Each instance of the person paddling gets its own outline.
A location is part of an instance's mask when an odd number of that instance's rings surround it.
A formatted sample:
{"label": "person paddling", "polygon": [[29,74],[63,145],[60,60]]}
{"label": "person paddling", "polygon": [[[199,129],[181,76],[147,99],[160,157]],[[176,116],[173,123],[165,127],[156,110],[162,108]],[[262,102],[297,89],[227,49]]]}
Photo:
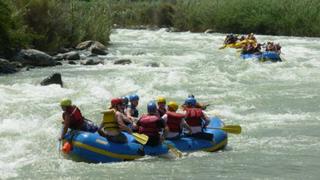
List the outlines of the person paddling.
{"label": "person paddling", "polygon": [[176,113],[177,109],[178,109],[178,105],[176,102],[172,101],[168,103],[168,110],[165,115],[162,116],[162,118],[165,122],[168,128],[168,132],[166,138],[167,139],[176,139],[180,138],[180,134],[181,134],[183,128],[185,128],[190,132],[188,133],[192,134],[192,130],[189,126],[184,119],[185,118],[185,114],[180,113]]}
{"label": "person paddling", "polygon": [[[203,132],[203,128],[204,128],[209,124],[210,120],[209,118],[202,109],[194,107],[196,106],[196,100],[193,98],[190,97],[185,100],[186,109],[185,107],[186,114],[185,115],[185,119],[187,123],[190,127],[192,131],[192,133],[190,136],[194,137],[208,140],[212,140],[213,138],[212,134],[206,133]],[[203,120],[204,122],[204,127],[202,124]]]}
{"label": "person paddling", "polygon": [[132,122],[136,120],[137,119],[139,115],[139,110],[138,112],[137,107],[139,103],[139,96],[135,94],[129,96],[130,104],[127,109],[126,116],[127,114],[127,116]]}
{"label": "person paddling", "polygon": [[[149,138],[146,144],[147,145],[152,146],[156,146],[161,144],[165,137],[167,133],[167,129],[165,128],[165,124],[164,120],[160,118],[157,112],[157,107],[154,101],[152,101],[147,104],[147,108],[148,114],[142,115],[142,117],[138,120],[137,124],[137,128],[139,133],[147,135]],[[164,129],[164,133],[160,136],[160,132],[163,128]]]}
{"label": "person paddling", "polygon": [[105,114],[102,122],[100,126],[98,131],[100,135],[105,137],[110,141],[116,143],[124,143],[128,142],[126,136],[120,131],[125,131],[131,134],[132,130],[128,127],[127,127],[125,123],[125,119],[128,118],[123,114],[125,104],[123,102],[121,98],[115,98],[111,100],[111,106],[109,111],[103,113],[105,113]]}
{"label": "person paddling", "polygon": [[157,100],[158,109],[157,110],[160,117],[162,117],[166,112],[167,111],[166,106],[166,99],[163,97],[158,97]]}
{"label": "person paddling", "polygon": [[83,117],[81,112],[79,108],[77,106],[73,105],[72,106],[72,101],[69,99],[62,99],[60,103],[60,105],[63,111],[62,117],[63,119],[63,129],[61,133],[61,135],[59,139],[60,140],[64,139],[64,137],[70,127],[71,130],[78,130],[90,132],[96,132],[98,129],[98,127],[88,120]]}

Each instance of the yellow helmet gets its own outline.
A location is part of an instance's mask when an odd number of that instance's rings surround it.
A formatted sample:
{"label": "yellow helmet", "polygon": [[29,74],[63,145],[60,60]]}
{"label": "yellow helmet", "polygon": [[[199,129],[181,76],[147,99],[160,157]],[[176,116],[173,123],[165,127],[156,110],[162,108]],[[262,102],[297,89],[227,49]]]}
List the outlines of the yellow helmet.
{"label": "yellow helmet", "polygon": [[67,106],[71,106],[72,105],[72,101],[69,99],[65,98],[60,101],[60,106],[66,107]]}
{"label": "yellow helmet", "polygon": [[166,103],[166,99],[163,97],[158,97],[157,100],[158,103]]}
{"label": "yellow helmet", "polygon": [[172,101],[168,103],[168,107],[173,110],[176,111],[178,108],[178,104],[176,102]]}

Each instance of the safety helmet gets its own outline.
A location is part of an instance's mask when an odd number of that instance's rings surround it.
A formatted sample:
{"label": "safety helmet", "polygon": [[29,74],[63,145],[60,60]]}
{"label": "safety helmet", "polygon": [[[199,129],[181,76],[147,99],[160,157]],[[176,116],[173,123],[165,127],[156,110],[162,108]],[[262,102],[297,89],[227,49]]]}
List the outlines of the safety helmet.
{"label": "safety helmet", "polygon": [[178,109],[178,105],[175,101],[171,101],[168,103],[168,107],[174,111],[176,111]]}
{"label": "safety helmet", "polygon": [[152,113],[156,112],[157,108],[157,107],[154,101],[150,101],[147,105],[147,109],[148,113]]}
{"label": "safety helmet", "polygon": [[133,101],[138,101],[139,100],[139,96],[135,94],[131,95],[130,94],[129,100],[130,98],[130,102]]}
{"label": "safety helmet", "polygon": [[157,100],[158,103],[166,103],[166,99],[163,97],[158,97]]}
{"label": "safety helmet", "polygon": [[190,98],[190,97],[185,100],[185,105],[194,106],[196,105],[196,99],[192,98]]}
{"label": "safety helmet", "polygon": [[72,105],[72,101],[69,99],[65,98],[60,101],[60,106],[64,107],[71,106]]}
{"label": "safety helmet", "polygon": [[122,102],[123,103],[127,105],[129,101],[129,98],[127,96],[123,96],[122,98],[121,96]]}
{"label": "safety helmet", "polygon": [[111,101],[111,105],[114,106],[118,105],[123,103],[121,98],[113,98]]}
{"label": "safety helmet", "polygon": [[196,97],[192,94],[190,94],[189,93],[188,98],[194,98]]}

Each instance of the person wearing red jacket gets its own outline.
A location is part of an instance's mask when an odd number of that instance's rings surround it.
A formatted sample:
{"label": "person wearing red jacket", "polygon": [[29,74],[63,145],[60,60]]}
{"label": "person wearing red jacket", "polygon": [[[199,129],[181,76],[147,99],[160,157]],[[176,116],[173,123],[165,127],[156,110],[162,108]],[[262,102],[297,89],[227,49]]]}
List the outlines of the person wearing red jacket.
{"label": "person wearing red jacket", "polygon": [[72,101],[69,99],[62,99],[60,103],[60,105],[63,111],[62,117],[63,119],[63,129],[61,133],[61,135],[59,139],[60,140],[64,139],[64,137],[70,127],[71,130],[78,130],[90,132],[96,132],[98,129],[98,127],[88,120],[83,117],[80,110],[77,106],[73,105],[72,106]]}
{"label": "person wearing red jacket", "polygon": [[[165,136],[167,131],[165,128],[165,123],[159,116],[157,111],[157,107],[155,103],[156,102],[150,101],[147,105],[148,114],[144,114],[140,118],[137,123],[137,128],[139,133],[147,135],[149,138],[146,144],[147,145],[152,146],[156,146],[161,144],[164,139]],[[161,137],[160,132],[163,128],[164,132]]]}
{"label": "person wearing red jacket", "polygon": [[172,101],[168,103],[168,110],[165,115],[162,116],[162,119],[165,121],[168,128],[168,132],[166,138],[169,139],[176,139],[180,138],[180,134],[181,134],[183,128],[185,128],[190,132],[188,133],[192,134],[192,131],[190,127],[186,122],[184,118],[185,118],[185,114],[179,113],[176,112],[178,108],[178,104],[176,102]]}

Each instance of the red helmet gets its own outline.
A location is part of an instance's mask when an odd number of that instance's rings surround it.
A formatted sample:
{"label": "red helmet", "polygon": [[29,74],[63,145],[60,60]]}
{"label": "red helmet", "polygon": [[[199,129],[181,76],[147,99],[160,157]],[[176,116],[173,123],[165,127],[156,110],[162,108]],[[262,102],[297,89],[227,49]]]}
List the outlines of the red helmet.
{"label": "red helmet", "polygon": [[122,99],[120,98],[113,98],[111,101],[111,105],[114,106],[121,104],[122,104]]}

